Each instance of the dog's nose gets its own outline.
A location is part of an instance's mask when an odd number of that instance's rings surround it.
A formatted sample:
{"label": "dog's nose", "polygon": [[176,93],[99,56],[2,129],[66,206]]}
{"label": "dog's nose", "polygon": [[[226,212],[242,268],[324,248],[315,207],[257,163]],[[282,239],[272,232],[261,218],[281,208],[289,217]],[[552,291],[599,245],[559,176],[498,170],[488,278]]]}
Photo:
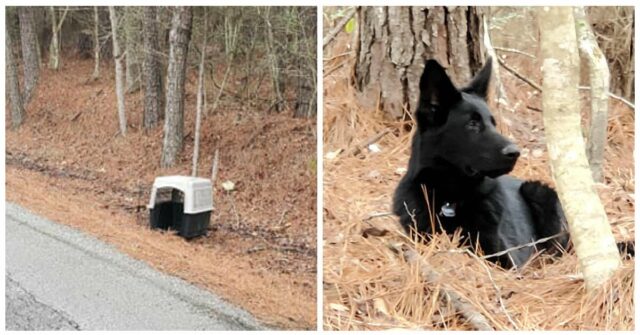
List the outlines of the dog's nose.
{"label": "dog's nose", "polygon": [[519,148],[514,144],[509,144],[501,150],[501,153],[505,156],[512,159],[516,159],[519,157],[520,153]]}

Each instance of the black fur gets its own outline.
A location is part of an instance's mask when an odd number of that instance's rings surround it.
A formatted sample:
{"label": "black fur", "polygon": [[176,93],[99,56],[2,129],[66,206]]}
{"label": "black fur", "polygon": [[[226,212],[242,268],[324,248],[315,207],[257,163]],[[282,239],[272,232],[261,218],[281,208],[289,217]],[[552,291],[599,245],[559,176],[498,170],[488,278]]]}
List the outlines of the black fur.
{"label": "black fur", "polygon": [[[485,101],[491,74],[490,59],[468,86],[460,90],[455,87],[442,67],[435,60],[428,60],[420,80],[420,98],[416,112],[417,128],[413,139],[408,171],[397,187],[394,198],[393,210],[407,231],[414,227],[417,232],[425,236],[441,231],[452,233],[459,227],[474,245],[478,242],[485,254],[491,254],[557,234],[566,232],[565,220],[556,192],[548,186],[536,181],[523,181],[506,175],[513,169],[520,152],[513,142],[498,133],[494,120]],[[492,259],[504,267],[522,266],[539,248],[554,253],[567,248],[569,239],[567,233],[532,247],[518,249]],[[421,185],[426,187],[429,204],[425,199]],[[430,218],[429,207],[437,219],[434,223]]]}

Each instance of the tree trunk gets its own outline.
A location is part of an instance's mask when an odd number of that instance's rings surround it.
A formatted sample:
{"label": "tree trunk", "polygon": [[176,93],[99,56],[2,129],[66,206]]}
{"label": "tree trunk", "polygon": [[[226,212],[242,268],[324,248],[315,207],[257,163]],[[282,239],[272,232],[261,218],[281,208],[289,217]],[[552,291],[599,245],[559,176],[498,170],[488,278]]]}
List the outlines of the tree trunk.
{"label": "tree trunk", "polygon": [[24,86],[23,103],[28,104],[32,96],[33,91],[38,83],[39,75],[39,69],[38,46],[33,13],[33,7],[19,7],[18,10],[20,26],[22,51],[22,55],[24,66]]}
{"label": "tree trunk", "polygon": [[313,15],[302,14],[296,11],[297,19],[300,23],[298,27],[300,31],[296,33],[297,52],[296,59],[298,69],[297,78],[296,107],[295,105],[294,117],[305,117],[307,118],[316,116],[317,105],[316,94],[317,90],[316,83],[316,64],[313,60],[317,59],[315,44],[317,36],[315,33],[316,29],[316,16],[314,10]]}
{"label": "tree trunk", "polygon": [[49,62],[48,64],[49,68],[57,71],[60,66],[60,51],[59,40],[58,36],[69,9],[68,5],[60,18],[60,21],[57,21],[55,9],[53,6],[49,7],[51,18],[51,32],[52,36],[49,48]]}
{"label": "tree trunk", "polygon": [[445,67],[455,83],[461,84],[467,81],[483,64],[481,21],[482,8],[478,7],[360,7],[357,12],[358,38],[356,42],[356,61],[354,67],[354,85],[361,92],[360,99],[361,103],[368,108],[380,107],[389,117],[398,118],[405,116],[403,109],[410,111],[414,109],[419,95],[419,81],[425,61],[432,58],[437,60]]}
{"label": "tree trunk", "polygon": [[203,39],[201,53],[201,57],[199,66],[198,79],[197,99],[196,114],[196,120],[194,136],[194,149],[192,165],[192,176],[196,178],[199,152],[199,147],[200,131],[202,112],[204,93],[204,68],[207,45],[207,7],[204,7],[204,20]]}
{"label": "tree trunk", "polygon": [[127,6],[125,10],[124,25],[125,34],[126,62],[126,93],[134,93],[140,89],[140,81],[141,67],[139,53],[139,45],[141,45],[140,36],[140,21],[138,17],[140,7]]}
{"label": "tree trunk", "polygon": [[280,70],[278,58],[282,56],[277,54],[273,33],[273,29],[270,17],[270,12],[271,8],[267,7],[265,10],[264,18],[267,28],[267,39],[266,41],[270,67],[274,97],[274,105],[277,112],[283,111],[284,107],[283,89]]}
{"label": "tree trunk", "polygon": [[184,124],[183,120],[185,83],[188,47],[191,35],[192,15],[191,7],[176,7],[174,10],[170,35],[170,44],[169,63],[167,73],[167,81],[164,134],[163,149],[161,163],[161,167],[169,167],[174,165],[178,154],[182,150],[183,144],[183,132]]}
{"label": "tree trunk", "polygon": [[92,75],[91,80],[97,80],[100,75],[99,62],[100,64],[100,50],[99,27],[99,14],[98,7],[94,5],[94,25],[93,34],[94,42],[93,40],[94,46],[94,70]]}
{"label": "tree trunk", "polygon": [[607,61],[597,43],[594,35],[587,20],[583,7],[576,7],[574,10],[576,30],[578,34],[579,48],[580,54],[583,59],[584,63],[588,63],[591,99],[591,112],[589,132],[587,140],[587,154],[591,168],[593,177],[596,182],[603,182],[603,162],[604,150],[606,146],[608,118],[608,110],[610,74]]}
{"label": "tree trunk", "polygon": [[118,19],[115,7],[109,5],[109,9],[112,32],[113,50],[113,54],[115,65],[116,87],[116,91],[118,110],[120,132],[124,137],[126,134],[126,128],[127,124],[125,110],[124,83],[124,73],[122,63],[123,56],[121,53],[118,38]]}
{"label": "tree trunk", "polygon": [[538,10],[542,59],[543,89],[542,101],[544,126],[552,169],[558,192],[569,226],[572,238],[588,290],[593,290],[605,282],[619,266],[621,262],[604,208],[595,190],[586,154],[581,130],[578,87],[579,81],[579,61],[576,37],[575,24],[571,7],[545,7]]}
{"label": "tree trunk", "polygon": [[18,72],[15,59],[14,60],[12,35],[9,30],[9,23],[6,22],[5,44],[6,74],[7,91],[9,95],[11,111],[11,122],[14,129],[18,128],[22,124],[24,112],[22,98],[19,85]]}
{"label": "tree trunk", "polygon": [[145,100],[143,118],[143,125],[145,129],[151,128],[157,125],[164,101],[163,92],[161,70],[161,64],[158,58],[158,45],[157,14],[156,7],[146,6],[143,9],[143,26],[144,48],[145,51],[143,64],[144,70],[143,72],[145,84]]}

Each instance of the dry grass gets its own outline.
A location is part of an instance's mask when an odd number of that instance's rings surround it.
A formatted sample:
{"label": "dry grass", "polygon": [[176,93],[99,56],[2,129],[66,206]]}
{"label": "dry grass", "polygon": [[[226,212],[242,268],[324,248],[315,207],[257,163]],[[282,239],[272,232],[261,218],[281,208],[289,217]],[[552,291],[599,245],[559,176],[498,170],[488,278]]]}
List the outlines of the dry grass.
{"label": "dry grass", "polygon": [[[404,129],[404,123],[383,119],[381,111],[361,109],[357,101],[357,95],[349,80],[353,52],[349,48],[350,36],[340,36],[325,54],[325,69],[337,69],[324,77],[324,154],[344,149],[335,159],[324,159],[324,279],[324,328],[332,330],[374,330],[394,328],[451,330],[474,329],[454,309],[451,303],[440,299],[442,290],[455,292],[486,318],[491,327],[500,330],[604,330],[634,330],[634,263],[627,260],[608,286],[593,294],[587,294],[580,276],[576,255],[569,254],[555,261],[541,260],[517,272],[503,270],[461,250],[455,240],[441,234],[428,243],[417,243],[404,236],[395,216],[374,214],[389,212],[394,189],[401,177],[399,169],[407,166],[411,133]],[[633,165],[634,119],[633,110],[612,101],[609,124],[609,146],[606,151],[605,184],[598,187],[617,240],[632,239],[634,235],[634,184]],[[510,106],[500,111],[499,129],[516,140],[524,152],[513,174],[523,178],[540,179],[553,184],[548,166],[541,114],[525,106],[539,106],[539,99],[526,85],[502,71]],[[357,155],[346,154],[351,148],[387,128],[393,130],[377,142],[383,151],[376,153],[365,150]],[[407,261],[401,250],[417,251],[430,270],[439,274],[437,280],[427,280],[421,273],[419,264]],[[537,81],[534,59],[515,63],[528,75]]]}

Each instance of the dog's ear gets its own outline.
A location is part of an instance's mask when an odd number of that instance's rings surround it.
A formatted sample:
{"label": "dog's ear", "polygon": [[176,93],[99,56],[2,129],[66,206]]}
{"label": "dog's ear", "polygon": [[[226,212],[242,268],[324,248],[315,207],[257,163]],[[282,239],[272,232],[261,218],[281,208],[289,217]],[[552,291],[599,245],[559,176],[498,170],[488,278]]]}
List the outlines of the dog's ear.
{"label": "dog's ear", "polygon": [[476,75],[472,80],[462,91],[465,92],[474,94],[486,100],[490,81],[492,72],[492,58],[488,57],[484,66]]}
{"label": "dog's ear", "polygon": [[447,119],[450,107],[461,99],[461,94],[451,81],[445,70],[436,60],[430,59],[425,64],[424,70],[420,80],[420,98],[416,114],[418,126],[421,131],[429,127],[439,126],[445,123]]}

